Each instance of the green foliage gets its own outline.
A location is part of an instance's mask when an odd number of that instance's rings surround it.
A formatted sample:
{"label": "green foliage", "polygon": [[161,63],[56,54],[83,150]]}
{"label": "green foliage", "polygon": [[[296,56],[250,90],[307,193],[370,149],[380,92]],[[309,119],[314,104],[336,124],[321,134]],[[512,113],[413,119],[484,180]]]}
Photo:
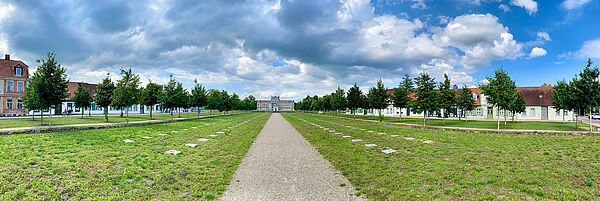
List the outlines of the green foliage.
{"label": "green foliage", "polygon": [[400,83],[398,87],[394,89],[394,91],[391,97],[391,98],[393,102],[393,106],[399,108],[408,108],[410,104],[411,100],[410,96],[409,98],[410,92],[408,91],[412,89],[408,89],[402,84],[404,83]]}
{"label": "green foliage", "polygon": [[75,107],[81,108],[82,118],[84,113],[84,108],[88,108],[91,107],[91,103],[93,102],[93,98],[90,94],[90,90],[85,88],[84,84],[79,82],[77,91],[75,91],[74,96],[72,99],[75,105]]}
{"label": "green foliage", "polygon": [[422,74],[415,79],[417,87],[416,88],[416,94],[417,98],[414,102],[413,106],[413,110],[414,110],[420,113],[422,112],[426,116],[430,115],[433,112],[437,111],[439,108],[439,94],[435,90],[435,83],[434,79],[427,74]]}
{"label": "green foliage", "polygon": [[[499,110],[514,110],[519,109],[520,104],[520,100],[518,100],[519,94],[516,88],[516,84],[503,69],[495,71],[495,75],[492,79],[491,77],[486,78],[489,83],[480,86],[482,93],[486,95],[486,99],[488,103],[494,106]],[[500,114],[498,111],[498,120],[497,129],[501,129],[499,124],[500,120],[499,116]]]}
{"label": "green foliage", "polygon": [[[579,77],[574,79],[572,83],[574,87],[573,88],[574,95],[576,104],[579,104],[578,108],[589,112],[589,117],[591,120],[591,114],[593,107],[597,107],[600,103],[600,85],[599,78],[600,72],[597,67],[591,67],[592,63],[591,59],[588,59],[587,65],[582,72],[579,73]],[[590,125],[590,131],[592,131],[592,127]]]}
{"label": "green foliage", "polygon": [[441,109],[443,109],[444,113],[442,117],[444,118],[448,117],[448,112],[449,114],[453,110],[452,106],[456,105],[456,91],[451,90],[451,83],[448,74],[444,74],[444,81],[439,83],[441,84],[439,86],[440,90],[440,94],[439,105]]}
{"label": "green foliage", "polygon": [[122,78],[117,82],[116,87],[113,92],[112,103],[111,105],[122,108],[126,108],[128,113],[128,107],[140,103],[142,99],[142,95],[141,91],[139,87],[140,83],[140,79],[139,75],[133,74],[130,67],[129,70],[121,69],[121,74]]}
{"label": "green foliage", "polygon": [[400,84],[401,88],[402,88],[409,94],[414,92],[414,85],[413,81],[408,74],[405,74],[405,76]]}
{"label": "green foliage", "polygon": [[97,106],[104,108],[104,113],[106,121],[108,121],[108,108],[111,104],[112,102],[112,98],[115,87],[114,84],[109,77],[107,77],[103,79],[102,83],[98,84],[96,96],[94,100]]}
{"label": "green foliage", "polygon": [[383,119],[383,114],[382,110],[388,107],[389,103],[389,96],[387,93],[387,89],[385,88],[381,79],[379,79],[377,83],[376,87],[371,87],[367,96],[367,99],[371,108],[378,109],[379,113],[380,121],[384,120]]}
{"label": "green foliage", "polygon": [[354,85],[354,86],[349,89],[347,93],[347,99],[348,105],[351,109],[352,110],[352,114],[354,114],[356,110],[364,105],[364,97],[359,87],[355,82]]}
{"label": "green foliage", "polygon": [[185,99],[180,97],[186,93],[183,90],[182,84],[178,82],[177,83],[171,74],[169,82],[165,85],[163,87],[163,92],[160,97],[160,103],[163,108],[165,108],[169,109],[172,119],[172,116],[174,108],[176,108],[180,106],[182,101],[185,101]]}
{"label": "green foliage", "polygon": [[207,100],[208,92],[204,87],[195,80],[194,79],[195,84],[194,88],[191,91],[190,101],[189,106],[192,107],[199,107],[197,108],[203,107],[207,104]]}
{"label": "green foliage", "polygon": [[28,101],[32,106],[34,108],[50,108],[56,105],[62,104],[62,101],[68,97],[68,81],[66,73],[66,68],[63,67],[56,61],[54,52],[49,52],[47,55],[47,59],[38,59],[37,62],[41,63],[32,77],[29,83],[28,89],[29,93],[34,93],[26,96],[28,99],[39,99],[36,101]]}
{"label": "green foliage", "polygon": [[346,109],[348,106],[348,102],[346,98],[345,91],[339,87],[338,88],[335,92],[330,95],[332,96],[331,105],[332,109],[338,111]]}
{"label": "green foliage", "polygon": [[475,98],[472,96],[474,95],[472,91],[465,85],[464,85],[457,98],[457,106],[462,109],[462,110],[465,114],[465,118],[466,116],[466,111],[470,111],[475,109]]}
{"label": "green foliage", "polygon": [[251,95],[247,96],[249,97],[244,98],[244,100],[240,103],[241,105],[242,106],[238,109],[245,110],[256,110],[257,108],[257,102],[255,97]]}
{"label": "green foliage", "polygon": [[152,113],[153,109],[156,104],[160,103],[160,96],[162,92],[162,85],[157,84],[150,81],[149,82],[146,87],[142,90],[142,102],[141,100],[142,105],[149,106],[150,108],[150,117],[152,120]]}

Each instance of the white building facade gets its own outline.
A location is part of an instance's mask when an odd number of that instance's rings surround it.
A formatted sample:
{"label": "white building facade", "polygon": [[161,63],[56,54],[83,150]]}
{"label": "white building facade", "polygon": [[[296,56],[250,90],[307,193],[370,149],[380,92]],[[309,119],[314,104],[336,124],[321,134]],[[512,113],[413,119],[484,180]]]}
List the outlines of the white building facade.
{"label": "white building facade", "polygon": [[280,96],[274,96],[269,100],[257,100],[257,111],[271,111],[275,112],[282,111],[294,111],[294,101],[292,100],[280,100]]}

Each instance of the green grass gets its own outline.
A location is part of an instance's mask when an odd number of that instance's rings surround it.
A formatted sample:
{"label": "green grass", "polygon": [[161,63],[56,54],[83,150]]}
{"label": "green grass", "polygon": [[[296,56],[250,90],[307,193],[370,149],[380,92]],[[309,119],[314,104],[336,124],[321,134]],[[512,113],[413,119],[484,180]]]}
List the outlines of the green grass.
{"label": "green grass", "polygon": [[[563,122],[540,121],[521,121],[511,122],[511,118],[507,118],[507,122],[505,126],[503,117],[500,123],[500,129],[511,129],[534,130],[548,130],[571,131],[580,131],[589,130],[589,125],[584,123],[579,123],[579,128],[577,128],[575,122],[569,122],[561,123]],[[446,119],[444,125],[442,119],[427,119],[427,125],[432,126],[442,126],[457,127],[472,128],[497,129],[497,121],[467,120],[469,121],[454,119]],[[383,121],[390,122],[397,122],[421,125],[423,124],[423,118],[409,117],[402,117],[401,121],[400,117],[384,117]],[[355,118],[360,119],[374,120],[379,121],[379,116],[373,116],[369,115],[365,116],[361,115],[356,115]],[[333,112],[328,112],[324,115],[337,116],[337,113]],[[353,118],[353,115],[345,114],[339,114],[343,117]]]}
{"label": "green grass", "polygon": [[[413,200],[417,199],[430,200],[592,200],[600,198],[600,138],[596,136],[517,135],[505,134],[483,134],[417,129],[296,113],[283,115],[307,140],[349,180],[359,193],[373,200]],[[347,138],[332,134],[300,120],[296,117],[330,128],[356,139],[361,138],[364,142],[352,142]],[[347,125],[375,131],[374,133],[344,127],[339,125]],[[397,153],[385,154],[380,151],[391,148],[397,150]],[[377,144],[377,147],[365,147],[369,143]],[[430,144],[423,144],[425,140],[435,141]],[[416,140],[406,140],[405,137],[412,137]],[[383,135],[375,134],[378,132],[388,133]],[[400,135],[395,138],[390,135]]]}
{"label": "green grass", "polygon": [[[66,199],[79,200],[83,199],[104,200],[180,200],[213,199],[219,197],[226,188],[233,174],[268,118],[268,113],[215,138],[207,136],[257,116],[263,113],[249,113],[238,115],[154,125],[109,129],[36,134],[0,136],[0,200],[62,200]],[[182,151],[177,155],[164,154],[169,150]],[[199,144],[194,148],[183,146],[188,143]],[[198,138],[209,138],[209,142],[198,142]],[[134,143],[124,143],[124,139],[132,139]],[[154,139],[142,139],[143,136],[150,136]],[[157,136],[161,133],[166,133],[170,136]],[[213,125],[205,126],[206,122]],[[175,134],[170,131],[180,131]]]}
{"label": "green grass", "polygon": [[[88,124],[97,123],[107,123],[103,115],[97,115],[89,116],[85,115],[82,119],[80,115],[66,116],[62,116],[52,116],[52,125]],[[6,118],[0,119],[0,128],[30,127],[33,126],[48,126],[49,119],[46,115],[44,118],[44,124],[41,124],[40,118],[38,115],[33,121],[31,117],[27,118]],[[129,114],[129,122],[150,120],[150,114],[135,115]],[[109,115],[109,122],[126,122],[127,118],[116,115]],[[153,119],[171,119],[170,114],[164,114],[153,114]],[[182,111],[181,116],[182,118],[191,117],[196,117],[198,113],[194,112],[184,113]],[[200,114],[200,116],[205,116],[209,115],[208,111]],[[177,118],[180,116],[176,113],[172,117]],[[219,114],[218,112],[214,112],[211,114]]]}

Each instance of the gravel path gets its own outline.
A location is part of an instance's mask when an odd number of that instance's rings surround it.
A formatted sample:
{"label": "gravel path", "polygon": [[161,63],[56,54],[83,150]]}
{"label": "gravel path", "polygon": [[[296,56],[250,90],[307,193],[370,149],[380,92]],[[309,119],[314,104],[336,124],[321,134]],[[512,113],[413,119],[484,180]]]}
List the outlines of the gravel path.
{"label": "gravel path", "polygon": [[[353,196],[355,192],[350,183],[340,174],[335,172],[330,163],[322,157],[314,147],[306,140],[278,113],[274,113],[267,122],[238,168],[222,198],[224,200],[362,200],[363,198]],[[344,187],[339,186],[343,183]]]}

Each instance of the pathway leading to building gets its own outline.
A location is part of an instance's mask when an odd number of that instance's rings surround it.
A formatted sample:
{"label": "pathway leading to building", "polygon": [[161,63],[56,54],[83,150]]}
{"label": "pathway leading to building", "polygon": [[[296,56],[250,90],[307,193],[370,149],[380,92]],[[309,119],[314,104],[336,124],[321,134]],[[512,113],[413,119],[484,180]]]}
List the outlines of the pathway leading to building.
{"label": "pathway leading to building", "polygon": [[320,155],[317,150],[278,113],[273,113],[253,144],[234,175],[226,191],[223,195],[222,200],[362,200],[363,198],[353,196],[355,191],[347,179],[340,174],[335,172],[331,164]]}

